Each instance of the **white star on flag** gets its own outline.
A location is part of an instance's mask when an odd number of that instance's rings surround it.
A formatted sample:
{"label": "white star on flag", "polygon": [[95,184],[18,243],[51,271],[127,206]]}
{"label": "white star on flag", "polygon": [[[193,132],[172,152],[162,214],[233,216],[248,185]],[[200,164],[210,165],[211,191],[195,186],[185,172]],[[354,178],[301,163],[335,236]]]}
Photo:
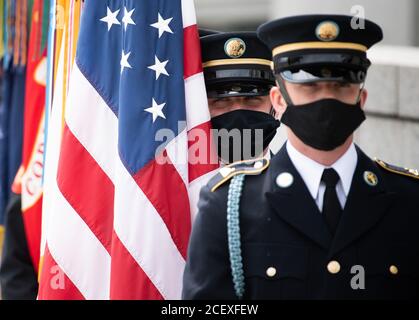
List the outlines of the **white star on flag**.
{"label": "white star on flag", "polygon": [[123,49],[121,56],[121,62],[120,60],[121,69],[121,75],[124,70],[124,68],[131,68],[133,67],[129,64],[128,60],[131,53],[132,52],[128,52],[126,55]]}
{"label": "white star on flag", "polygon": [[163,19],[160,14],[159,12],[158,15],[158,20],[156,23],[149,25],[159,30],[159,39],[163,34],[164,32],[168,32],[173,34],[173,31],[170,29],[169,24],[173,18]]}
{"label": "white star on flag", "polygon": [[163,118],[166,119],[166,118],[162,110],[166,103],[158,104],[156,102],[154,98],[152,100],[152,107],[150,107],[144,110],[145,111],[151,113],[153,116],[153,124],[159,116]]}
{"label": "white star on flag", "polygon": [[111,11],[109,7],[107,7],[107,16],[106,16],[99,20],[105,22],[108,24],[108,32],[110,31],[111,27],[115,24],[119,25],[122,24],[118,21],[117,16],[120,10],[121,9],[119,9],[114,12]]}
{"label": "white star on flag", "polygon": [[135,9],[132,9],[132,10],[128,12],[125,6],[124,9],[124,16],[122,20],[122,21],[124,24],[125,31],[126,31],[128,24],[135,25],[136,25],[135,23],[132,19],[132,15]]}
{"label": "white star on flag", "polygon": [[168,60],[161,62],[159,60],[156,55],[155,58],[155,64],[150,66],[148,66],[148,68],[155,71],[156,73],[156,80],[158,79],[161,74],[163,74],[167,76],[169,76],[168,72],[166,71],[165,67],[169,61],[170,60]]}

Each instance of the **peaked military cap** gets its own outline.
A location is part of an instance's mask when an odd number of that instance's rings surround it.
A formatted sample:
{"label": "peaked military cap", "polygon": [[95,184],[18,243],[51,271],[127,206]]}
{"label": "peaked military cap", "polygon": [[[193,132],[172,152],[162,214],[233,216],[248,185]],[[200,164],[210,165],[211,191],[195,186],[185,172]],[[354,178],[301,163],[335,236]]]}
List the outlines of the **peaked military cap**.
{"label": "peaked military cap", "polygon": [[202,58],[205,81],[209,98],[214,98],[238,96],[258,96],[267,95],[271,87],[276,83],[271,68],[271,52],[257,37],[256,32],[229,32],[210,35],[201,38]]}
{"label": "peaked military cap", "polygon": [[365,81],[367,71],[371,63],[367,57],[366,50],[383,39],[382,29],[372,21],[344,15],[303,15],[284,18],[265,23],[258,28],[257,32],[258,36],[272,51],[275,75],[280,75],[287,81],[299,83],[319,81],[341,81],[353,83],[361,83]]}

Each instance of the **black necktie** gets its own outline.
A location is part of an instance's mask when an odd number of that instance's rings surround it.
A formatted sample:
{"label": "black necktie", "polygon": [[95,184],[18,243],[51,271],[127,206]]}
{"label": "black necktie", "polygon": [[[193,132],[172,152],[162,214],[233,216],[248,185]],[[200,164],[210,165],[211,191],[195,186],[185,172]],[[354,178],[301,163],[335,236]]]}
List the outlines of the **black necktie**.
{"label": "black necktie", "polygon": [[336,185],[339,180],[339,176],[337,172],[333,168],[329,168],[324,170],[321,180],[325,183],[326,187],[323,200],[323,208],[322,213],[324,217],[326,223],[332,233],[334,235],[339,222],[341,216],[342,210],[336,191]]}

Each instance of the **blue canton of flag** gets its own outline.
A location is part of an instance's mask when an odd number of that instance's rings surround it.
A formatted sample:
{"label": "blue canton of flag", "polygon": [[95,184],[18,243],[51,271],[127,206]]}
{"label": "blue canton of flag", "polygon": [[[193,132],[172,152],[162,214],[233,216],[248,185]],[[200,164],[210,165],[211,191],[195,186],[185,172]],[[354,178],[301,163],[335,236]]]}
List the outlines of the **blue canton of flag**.
{"label": "blue canton of flag", "polygon": [[[82,20],[81,28],[86,32],[80,34],[76,60],[80,69],[110,107],[118,118],[119,124],[119,143],[120,157],[131,174],[135,174],[146,164],[155,157],[155,151],[163,143],[155,139],[156,132],[163,128],[178,132],[178,122],[186,120],[183,68],[183,31],[181,7],[181,0],[159,1],[114,1],[94,1],[86,2],[85,12],[95,11],[96,15],[90,14],[88,19]],[[98,10],[97,6],[103,6],[103,10]],[[90,29],[82,26],[84,22]],[[95,38],[90,37],[94,34]]]}

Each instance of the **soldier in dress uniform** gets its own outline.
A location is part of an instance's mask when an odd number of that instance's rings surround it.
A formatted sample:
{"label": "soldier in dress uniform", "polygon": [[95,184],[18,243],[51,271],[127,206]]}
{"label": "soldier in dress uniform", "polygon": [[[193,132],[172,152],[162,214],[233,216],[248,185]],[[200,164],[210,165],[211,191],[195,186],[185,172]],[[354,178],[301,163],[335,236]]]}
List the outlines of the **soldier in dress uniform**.
{"label": "soldier in dress uniform", "polygon": [[208,98],[208,103],[213,129],[217,130],[216,141],[218,145],[218,153],[223,163],[231,163],[235,161],[260,157],[264,152],[269,158],[268,146],[275,135],[280,123],[275,117],[275,113],[269,97],[270,89],[275,85],[275,79],[271,69],[271,52],[257,37],[256,32],[230,32],[224,33],[220,32],[202,37],[201,40],[203,68]]}
{"label": "soldier in dress uniform", "polygon": [[225,167],[201,190],[198,214],[193,226],[184,277],[183,299],[412,299],[419,297],[419,174],[417,170],[407,169],[391,165],[381,160],[371,160],[353,141],[353,133],[365,118],[363,109],[367,96],[364,83],[370,62],[365,51],[382,39],[382,29],[376,24],[366,19],[364,29],[352,28],[350,16],[334,15],[304,15],[285,18],[269,22],[259,27],[258,36],[272,51],[277,86],[271,89],[270,95],[273,106],[287,128],[288,141],[270,161],[265,159],[236,163]]}

